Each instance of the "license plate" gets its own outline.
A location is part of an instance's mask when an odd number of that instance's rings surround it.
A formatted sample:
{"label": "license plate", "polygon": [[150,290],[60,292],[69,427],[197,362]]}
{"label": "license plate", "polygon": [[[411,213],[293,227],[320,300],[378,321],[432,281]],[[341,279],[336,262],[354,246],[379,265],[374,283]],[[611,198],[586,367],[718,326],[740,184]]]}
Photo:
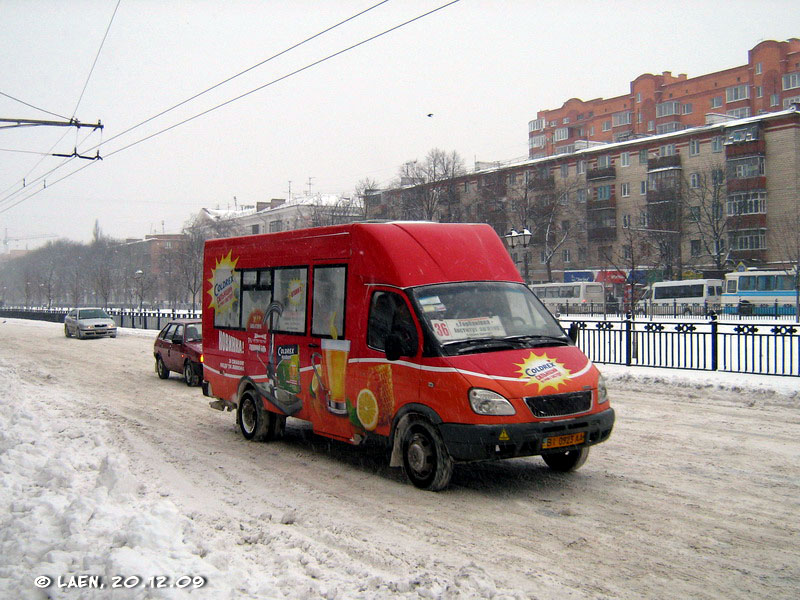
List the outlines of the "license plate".
{"label": "license plate", "polygon": [[570,434],[546,438],[543,440],[542,449],[551,449],[579,444],[584,442],[586,433],[581,431],[580,433]]}

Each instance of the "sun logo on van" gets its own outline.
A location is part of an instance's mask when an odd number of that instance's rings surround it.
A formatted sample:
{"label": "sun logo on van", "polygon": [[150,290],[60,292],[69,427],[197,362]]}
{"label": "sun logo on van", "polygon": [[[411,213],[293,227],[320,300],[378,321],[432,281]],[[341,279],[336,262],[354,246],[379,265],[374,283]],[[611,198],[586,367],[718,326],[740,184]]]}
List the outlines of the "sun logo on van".
{"label": "sun logo on van", "polygon": [[539,393],[549,387],[553,387],[557,391],[560,386],[566,383],[571,374],[564,364],[555,359],[550,357],[545,353],[538,355],[532,352],[522,363],[516,365],[519,369],[520,379],[526,380],[525,385],[537,384]]}
{"label": "sun logo on van", "polygon": [[212,275],[208,280],[211,286],[208,292],[212,298],[208,308],[213,308],[218,313],[224,313],[238,306],[239,289],[238,281],[234,276],[234,272],[239,258],[232,259],[232,250],[227,255],[220,259],[217,259],[215,268],[212,269]]}

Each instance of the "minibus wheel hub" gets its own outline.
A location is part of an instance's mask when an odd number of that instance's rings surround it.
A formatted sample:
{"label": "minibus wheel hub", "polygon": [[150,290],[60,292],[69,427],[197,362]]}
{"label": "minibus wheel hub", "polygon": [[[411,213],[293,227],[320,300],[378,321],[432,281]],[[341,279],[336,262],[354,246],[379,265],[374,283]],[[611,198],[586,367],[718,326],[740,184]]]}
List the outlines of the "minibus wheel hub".
{"label": "minibus wheel hub", "polygon": [[425,476],[430,470],[430,462],[433,457],[433,450],[428,439],[422,435],[417,433],[412,436],[407,451],[407,457],[409,465],[418,475]]}

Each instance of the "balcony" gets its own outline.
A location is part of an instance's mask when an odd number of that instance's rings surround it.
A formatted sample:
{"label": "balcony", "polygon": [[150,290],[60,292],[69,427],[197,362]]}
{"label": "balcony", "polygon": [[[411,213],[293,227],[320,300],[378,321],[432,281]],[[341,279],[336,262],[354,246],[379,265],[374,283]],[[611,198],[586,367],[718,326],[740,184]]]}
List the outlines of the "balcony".
{"label": "balcony", "polygon": [[765,156],[766,144],[764,139],[743,142],[741,143],[733,143],[725,145],[725,151],[726,157],[762,156]]}
{"label": "balcony", "polygon": [[672,188],[668,187],[660,189],[647,191],[646,200],[648,204],[676,202],[681,199],[681,192],[680,188]]}
{"label": "balcony", "polygon": [[616,227],[600,227],[596,228],[587,228],[587,236],[589,241],[595,241],[612,240],[616,239]]}
{"label": "balcony", "polygon": [[675,155],[666,156],[650,159],[648,159],[648,171],[672,167],[681,168],[681,158],[679,154],[673,154]]}
{"label": "balcony", "polygon": [[587,211],[595,210],[608,209],[616,209],[616,201],[615,196],[611,198],[606,200],[601,200],[587,201],[586,206]]}
{"label": "balcony", "polygon": [[592,169],[587,170],[586,177],[587,181],[592,181],[606,179],[612,179],[616,177],[616,170],[614,166],[609,167]]}

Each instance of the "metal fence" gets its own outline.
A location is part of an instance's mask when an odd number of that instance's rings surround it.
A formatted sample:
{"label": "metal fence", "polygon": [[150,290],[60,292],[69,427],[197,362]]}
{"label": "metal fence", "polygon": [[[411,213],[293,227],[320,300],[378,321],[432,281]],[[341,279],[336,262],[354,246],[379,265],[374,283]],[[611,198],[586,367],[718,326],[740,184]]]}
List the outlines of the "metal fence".
{"label": "metal fence", "polygon": [[[560,321],[565,330],[574,322],[578,327],[578,345],[593,362],[633,366],[701,370],[788,376],[800,376],[800,325],[786,320],[765,321],[756,319],[720,320],[712,312],[709,316],[671,320],[654,317],[643,318],[636,315],[616,316],[561,315]],[[108,309],[120,327],[160,329],[170,320],[176,318],[200,318],[200,312],[182,311],[145,311]],[[62,322],[67,311],[63,310],[0,308],[0,316]]]}
{"label": "metal fence", "polygon": [[644,320],[627,317],[616,319],[589,320],[578,317],[560,319],[566,329],[574,322],[578,327],[578,345],[594,362],[632,366],[671,368],[788,376],[800,376],[800,325],[783,321],[767,322],[720,322],[714,314],[701,321]]}

